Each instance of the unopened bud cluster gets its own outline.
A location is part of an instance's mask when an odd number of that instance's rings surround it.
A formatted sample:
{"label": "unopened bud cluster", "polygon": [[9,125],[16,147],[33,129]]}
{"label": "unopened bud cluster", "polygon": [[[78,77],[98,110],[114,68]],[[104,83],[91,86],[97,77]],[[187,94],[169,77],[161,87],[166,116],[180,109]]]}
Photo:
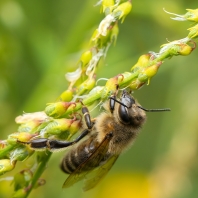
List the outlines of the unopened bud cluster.
{"label": "unopened bud cluster", "polygon": [[[59,97],[59,101],[54,103],[48,103],[44,113],[51,117],[58,118],[64,116],[66,116],[72,112],[79,110],[82,106],[81,100],[89,106],[92,102],[86,102],[87,97],[94,95],[96,93],[91,92],[96,86],[96,70],[99,63],[101,59],[105,57],[110,45],[113,43],[115,44],[119,31],[118,24],[118,20],[124,21],[125,17],[128,15],[132,8],[132,5],[130,0],[123,2],[111,0],[103,0],[98,3],[98,5],[101,4],[101,11],[105,14],[105,18],[101,21],[98,27],[94,32],[90,40],[90,49],[82,53],[81,57],[77,63],[75,71],[66,73],[65,77],[69,84],[68,89],[62,93]],[[105,87],[106,90],[102,91],[101,98],[106,99],[109,94],[109,91],[113,92],[116,88],[115,84],[116,84],[117,77],[114,79],[108,81]],[[110,84],[114,86],[114,88],[111,86],[109,87]]]}
{"label": "unopened bud cluster", "polygon": [[130,84],[130,88],[133,90],[139,89],[142,85],[143,86],[146,82],[148,86],[149,84],[151,79],[157,72],[159,68],[162,63],[161,61],[155,63],[150,65],[150,63],[152,60],[152,54],[147,54],[140,56],[140,57],[137,62],[131,69],[132,72],[138,72],[137,78]]}
{"label": "unopened bud cluster", "polygon": [[[128,15],[132,8],[132,5],[130,0],[123,2],[111,0],[103,0],[98,3],[98,5],[101,4],[101,11],[105,14],[105,18],[101,21],[98,27],[94,32],[90,40],[90,45],[91,45],[90,49],[84,52],[77,63],[76,70],[73,72],[68,72],[65,76],[67,80],[70,84],[67,90],[60,95],[59,99],[65,102],[76,101],[77,98],[81,98],[80,96],[84,95],[88,93],[95,87],[96,83],[96,69],[98,64],[102,57],[105,57],[110,45],[113,43],[115,43],[119,32],[118,24],[118,20],[124,21],[125,17]],[[49,107],[47,107],[47,113],[49,116],[48,111]]]}

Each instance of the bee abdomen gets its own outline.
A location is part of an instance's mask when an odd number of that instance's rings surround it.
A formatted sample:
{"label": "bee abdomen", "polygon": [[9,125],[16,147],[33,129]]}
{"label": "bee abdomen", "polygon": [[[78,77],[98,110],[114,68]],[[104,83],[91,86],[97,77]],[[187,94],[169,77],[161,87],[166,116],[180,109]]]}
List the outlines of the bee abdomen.
{"label": "bee abdomen", "polygon": [[[94,144],[94,142],[89,142],[89,144],[88,145],[86,141],[79,145],[74,149],[70,150],[63,159],[60,167],[65,173],[70,174],[76,170],[83,162],[85,162],[95,149],[97,147]],[[82,167],[81,171],[86,170],[87,170],[91,167],[86,166],[84,167]]]}

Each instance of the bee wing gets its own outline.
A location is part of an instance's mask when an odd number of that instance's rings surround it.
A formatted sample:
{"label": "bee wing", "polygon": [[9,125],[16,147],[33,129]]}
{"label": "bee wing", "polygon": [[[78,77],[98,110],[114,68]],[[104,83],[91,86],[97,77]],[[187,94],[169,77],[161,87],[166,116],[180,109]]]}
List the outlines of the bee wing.
{"label": "bee wing", "polygon": [[83,189],[85,191],[89,190],[97,185],[100,181],[108,172],[111,168],[117,159],[119,155],[114,155],[110,157],[107,162],[106,162],[102,165],[94,170],[89,174],[92,174],[91,178],[86,178],[85,181]]}
{"label": "bee wing", "polygon": [[[88,158],[82,163],[81,163],[78,167],[74,172],[70,174],[66,180],[63,185],[63,188],[67,188],[71,186],[75,183],[81,180],[91,171],[97,167],[99,163],[100,163],[104,156],[107,152],[109,143],[112,137],[112,134],[107,134],[103,140],[102,141]],[[89,167],[93,167],[86,171],[82,171],[83,169],[88,163],[89,165]]]}

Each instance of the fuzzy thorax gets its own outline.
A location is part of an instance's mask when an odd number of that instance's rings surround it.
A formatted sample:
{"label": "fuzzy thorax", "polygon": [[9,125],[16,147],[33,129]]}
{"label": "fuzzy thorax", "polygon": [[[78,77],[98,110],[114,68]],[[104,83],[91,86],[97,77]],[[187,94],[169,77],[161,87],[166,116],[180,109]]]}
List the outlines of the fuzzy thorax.
{"label": "fuzzy thorax", "polygon": [[106,110],[106,112],[101,113],[97,118],[95,124],[95,132],[96,130],[98,134],[97,137],[98,141],[101,142],[108,133],[112,132],[113,136],[110,142],[109,147],[109,153],[114,154],[119,154],[124,150],[128,148],[132,144],[136,137],[139,132],[140,129],[145,122],[146,118],[146,115],[144,111],[137,106],[139,105],[136,101],[136,103],[132,105],[132,107],[127,109],[131,119],[131,121],[129,124],[125,124],[120,120],[119,113],[119,107],[120,103],[115,105],[115,109],[112,114],[109,110],[108,103],[103,105]]}

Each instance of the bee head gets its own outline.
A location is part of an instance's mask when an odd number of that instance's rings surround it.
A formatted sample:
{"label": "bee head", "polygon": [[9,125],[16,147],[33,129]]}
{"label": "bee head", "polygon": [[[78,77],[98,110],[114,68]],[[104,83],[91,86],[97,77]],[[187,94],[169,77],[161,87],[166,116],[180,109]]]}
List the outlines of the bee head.
{"label": "bee head", "polygon": [[[146,115],[145,112],[155,112],[170,111],[170,108],[156,109],[147,109],[139,105],[139,103],[132,97],[130,93],[129,93],[125,90],[123,90],[120,100],[117,100],[114,95],[114,97],[110,97],[110,103],[109,108],[112,114],[113,114],[114,110],[114,107],[116,106],[115,116],[122,124],[134,126],[140,126],[144,123],[146,119]],[[115,105],[115,101],[117,104]]]}
{"label": "bee head", "polygon": [[137,103],[133,97],[125,90],[124,90],[121,96],[120,101],[118,108],[118,115],[120,122],[126,125],[133,125],[137,126],[141,124],[141,123],[145,121],[146,114],[145,113],[142,109],[140,109]]}

